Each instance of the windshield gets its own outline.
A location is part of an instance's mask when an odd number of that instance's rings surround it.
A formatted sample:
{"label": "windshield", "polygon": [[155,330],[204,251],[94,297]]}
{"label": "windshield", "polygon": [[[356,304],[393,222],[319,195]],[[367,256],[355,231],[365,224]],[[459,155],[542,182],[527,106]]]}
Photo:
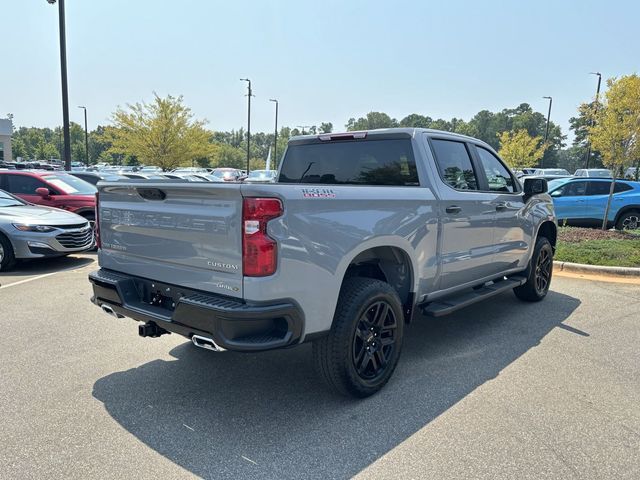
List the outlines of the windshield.
{"label": "windshield", "polygon": [[13,196],[6,192],[0,190],[0,208],[5,207],[10,207],[21,206],[26,205],[26,203]]}
{"label": "windshield", "polygon": [[59,174],[54,175],[48,175],[41,177],[46,181],[60,190],[67,194],[92,195],[97,191],[96,187],[85,181],[71,175]]}
{"label": "windshield", "polygon": [[556,179],[548,181],[548,191],[550,192],[556,189],[569,182],[572,179]]}

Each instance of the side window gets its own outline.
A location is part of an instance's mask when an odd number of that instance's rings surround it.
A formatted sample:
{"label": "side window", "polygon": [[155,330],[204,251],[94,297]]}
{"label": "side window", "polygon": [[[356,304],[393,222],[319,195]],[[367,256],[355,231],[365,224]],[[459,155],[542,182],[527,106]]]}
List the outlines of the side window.
{"label": "side window", "polygon": [[587,195],[608,195],[611,187],[611,181],[589,181],[587,189]]}
{"label": "side window", "polygon": [[462,142],[436,139],[432,139],[431,141],[435,155],[437,165],[440,175],[444,182],[453,188],[459,190],[478,190],[478,184],[477,180],[466,145]]}
{"label": "side window", "polygon": [[632,189],[633,188],[629,185],[625,183],[616,182],[614,189],[614,193],[618,193],[627,191]]}
{"label": "side window", "polygon": [[8,191],[11,193],[20,195],[21,194],[29,194],[34,195],[37,188],[46,187],[44,183],[36,178],[24,175],[8,175]]}
{"label": "side window", "polygon": [[508,170],[500,161],[497,157],[487,150],[481,147],[476,147],[480,160],[488,181],[489,189],[491,191],[510,193],[517,192],[515,181]]}
{"label": "side window", "polygon": [[571,182],[567,183],[558,189],[560,195],[564,197],[569,196],[583,196],[586,194],[587,186],[587,182],[583,181],[576,182]]}

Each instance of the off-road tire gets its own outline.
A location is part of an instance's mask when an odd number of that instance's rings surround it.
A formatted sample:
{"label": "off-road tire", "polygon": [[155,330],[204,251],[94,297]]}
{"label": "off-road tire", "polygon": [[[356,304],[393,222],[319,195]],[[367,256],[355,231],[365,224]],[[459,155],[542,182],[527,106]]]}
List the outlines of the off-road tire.
{"label": "off-road tire", "polygon": [[[328,335],[314,341],[312,349],[315,367],[321,377],[330,389],[344,395],[363,398],[376,393],[387,383],[397,365],[402,345],[404,322],[402,305],[397,292],[388,284],[382,281],[369,278],[355,277],[345,279],[340,293],[332,327]],[[377,364],[383,366],[378,374],[375,374]]]}
{"label": "off-road tire", "polygon": [[526,272],[527,280],[525,284],[515,288],[513,290],[517,298],[524,301],[535,302],[542,300],[547,295],[552,278],[553,266],[553,249],[549,241],[546,237],[539,237],[536,242],[533,254]]}

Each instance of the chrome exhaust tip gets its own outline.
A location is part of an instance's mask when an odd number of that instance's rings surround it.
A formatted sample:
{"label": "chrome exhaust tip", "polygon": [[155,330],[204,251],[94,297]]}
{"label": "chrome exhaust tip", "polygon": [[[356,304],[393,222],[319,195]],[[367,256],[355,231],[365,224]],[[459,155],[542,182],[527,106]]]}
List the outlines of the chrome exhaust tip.
{"label": "chrome exhaust tip", "polygon": [[214,340],[210,338],[197,335],[193,335],[191,338],[192,343],[196,346],[205,349],[217,352],[223,352],[227,350],[216,344]]}
{"label": "chrome exhaust tip", "polygon": [[101,309],[106,313],[118,319],[123,318],[125,317],[115,312],[112,307],[106,304],[101,304]]}

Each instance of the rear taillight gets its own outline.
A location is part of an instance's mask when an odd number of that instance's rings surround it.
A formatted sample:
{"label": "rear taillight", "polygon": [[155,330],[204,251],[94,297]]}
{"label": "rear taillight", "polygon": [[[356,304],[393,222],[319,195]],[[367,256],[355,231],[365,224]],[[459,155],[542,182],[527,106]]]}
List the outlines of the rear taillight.
{"label": "rear taillight", "polygon": [[95,240],[96,248],[101,248],[100,231],[99,224],[100,226],[99,219],[99,194],[100,193],[96,192],[95,197],[95,212],[94,217],[95,221],[94,228],[94,236]]}
{"label": "rear taillight", "polygon": [[282,215],[283,209],[281,201],[275,198],[244,198],[243,205],[243,276],[256,277],[268,276],[274,274],[277,268],[277,243],[267,233],[267,225],[269,221]]}

